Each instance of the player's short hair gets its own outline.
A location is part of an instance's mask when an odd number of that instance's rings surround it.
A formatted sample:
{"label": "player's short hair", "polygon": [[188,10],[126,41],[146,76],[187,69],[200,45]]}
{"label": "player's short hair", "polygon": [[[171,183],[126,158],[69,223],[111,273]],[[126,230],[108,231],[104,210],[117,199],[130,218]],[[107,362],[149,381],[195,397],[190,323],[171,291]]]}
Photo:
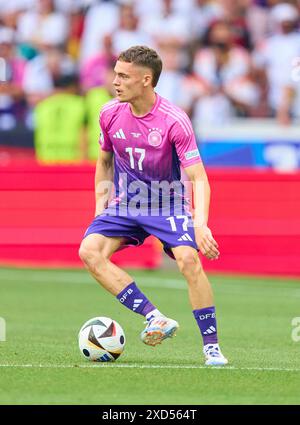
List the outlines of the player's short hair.
{"label": "player's short hair", "polygon": [[162,70],[162,61],[156,51],[146,46],[134,46],[122,52],[121,52],[117,60],[125,62],[133,63],[137,65],[143,66],[151,69],[153,77],[152,80],[152,85],[154,88],[157,84]]}

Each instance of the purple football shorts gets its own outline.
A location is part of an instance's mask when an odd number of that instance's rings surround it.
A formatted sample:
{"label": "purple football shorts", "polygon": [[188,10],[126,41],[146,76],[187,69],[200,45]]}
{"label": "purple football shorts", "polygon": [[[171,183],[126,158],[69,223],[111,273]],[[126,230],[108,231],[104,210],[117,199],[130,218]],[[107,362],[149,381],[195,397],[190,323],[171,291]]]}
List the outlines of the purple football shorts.
{"label": "purple football shorts", "polygon": [[171,249],[178,246],[189,246],[198,250],[195,240],[195,234],[192,219],[190,214],[185,212],[183,215],[169,216],[160,215],[158,216],[141,216],[143,215],[134,216],[130,215],[122,216],[107,208],[103,213],[95,218],[84,234],[84,238],[91,234],[101,234],[108,237],[124,237],[124,244],[120,249],[130,246],[140,246],[148,236],[152,235],[156,237],[162,242],[164,250],[170,257],[174,259]]}

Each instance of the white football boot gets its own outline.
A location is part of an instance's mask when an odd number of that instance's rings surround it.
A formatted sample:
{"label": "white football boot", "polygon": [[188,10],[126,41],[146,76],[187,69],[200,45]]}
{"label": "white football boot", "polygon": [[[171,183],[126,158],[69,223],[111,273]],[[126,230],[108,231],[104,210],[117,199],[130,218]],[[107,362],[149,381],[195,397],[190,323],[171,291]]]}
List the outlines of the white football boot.
{"label": "white football boot", "polygon": [[167,318],[163,316],[156,316],[148,322],[146,328],[142,331],[141,335],[141,339],[146,345],[154,346],[161,343],[164,339],[169,338],[174,336],[176,331],[179,327],[178,323],[175,320]]}
{"label": "white football boot", "polygon": [[205,365],[210,366],[222,366],[227,365],[228,361],[223,355],[220,349],[219,344],[208,344],[204,346],[203,351],[203,352],[205,356]]}

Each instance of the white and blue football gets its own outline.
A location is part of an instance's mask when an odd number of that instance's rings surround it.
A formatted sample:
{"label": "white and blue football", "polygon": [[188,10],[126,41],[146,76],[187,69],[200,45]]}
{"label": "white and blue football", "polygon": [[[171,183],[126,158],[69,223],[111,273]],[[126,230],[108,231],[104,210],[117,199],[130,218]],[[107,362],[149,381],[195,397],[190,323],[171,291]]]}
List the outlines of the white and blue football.
{"label": "white and blue football", "polygon": [[87,321],[81,328],[78,335],[79,343],[79,348],[83,356],[88,360],[102,362],[115,361],[122,353],[124,349],[126,341],[124,332],[121,326],[113,319],[106,317],[96,317]]}

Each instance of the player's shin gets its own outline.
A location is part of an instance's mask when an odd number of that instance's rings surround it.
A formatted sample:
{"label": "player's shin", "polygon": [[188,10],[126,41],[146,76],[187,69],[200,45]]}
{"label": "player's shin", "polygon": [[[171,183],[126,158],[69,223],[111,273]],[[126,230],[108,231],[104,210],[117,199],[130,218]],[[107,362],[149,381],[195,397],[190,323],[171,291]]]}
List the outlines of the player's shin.
{"label": "player's shin", "polygon": [[142,315],[148,320],[155,316],[163,316],[140,290],[133,281],[119,293],[116,297],[119,301],[129,309],[134,312]]}
{"label": "player's shin", "polygon": [[218,344],[217,327],[216,321],[215,306],[193,310],[193,313],[202,336],[203,340],[203,352],[205,356],[205,365],[210,366],[222,366],[227,365],[228,361],[223,355]]}
{"label": "player's shin", "polygon": [[215,308],[216,307],[212,306],[210,307],[194,310],[193,309],[193,313],[202,336],[204,346],[208,344],[214,344],[218,343],[217,328],[216,319]]}

